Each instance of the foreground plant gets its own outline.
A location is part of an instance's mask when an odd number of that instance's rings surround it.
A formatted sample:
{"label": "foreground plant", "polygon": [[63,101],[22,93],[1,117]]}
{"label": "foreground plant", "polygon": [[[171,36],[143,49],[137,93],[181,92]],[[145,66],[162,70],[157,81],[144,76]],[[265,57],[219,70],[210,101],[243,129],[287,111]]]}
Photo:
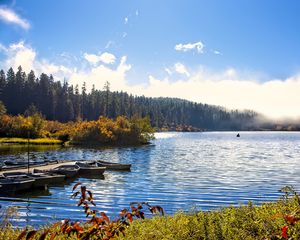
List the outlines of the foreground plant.
{"label": "foreground plant", "polygon": [[[26,236],[26,240],[30,240],[35,238],[41,240],[48,239],[52,240],[57,239],[68,239],[64,237],[76,238],[81,240],[96,239],[107,240],[114,239],[122,234],[124,237],[125,231],[134,219],[145,219],[143,209],[146,208],[153,214],[159,214],[164,215],[164,211],[162,207],[158,206],[152,206],[146,202],[140,202],[142,203],[134,202],[130,203],[130,210],[126,209],[121,210],[118,219],[112,220],[103,212],[98,212],[90,207],[91,205],[96,206],[92,192],[85,186],[78,182],[73,188],[73,192],[72,198],[79,198],[77,206],[82,206],[87,219],[85,222],[78,222],[80,221],[72,222],[69,218],[53,225],[49,228],[42,231],[24,229],[19,236],[17,240],[21,240]],[[79,191],[74,192],[75,190]]]}
{"label": "foreground plant", "polygon": [[[84,186],[79,183],[74,186],[74,192],[73,197],[78,199],[78,205],[82,207],[88,219],[84,222],[72,222],[69,220],[65,220],[43,230],[36,231],[32,229],[23,231],[21,239],[26,237],[26,239],[62,239],[99,239],[154,240],[172,240],[176,239],[189,240],[238,240],[242,239],[249,240],[300,240],[300,199],[298,194],[292,187],[285,187],[281,191],[285,193],[283,198],[274,203],[265,203],[259,206],[255,206],[250,201],[248,205],[236,207],[228,207],[214,211],[202,211],[185,213],[179,212],[171,216],[160,216],[164,213],[162,208],[158,206],[151,206],[147,203],[132,203],[129,210],[123,209],[118,218],[112,221],[108,218],[104,212],[98,212],[93,210],[91,206],[95,205],[92,193]],[[154,213],[159,213],[159,216],[150,219],[144,219],[144,215],[142,210],[147,208]],[[18,239],[15,237],[7,238],[4,233],[0,233],[0,239]],[[7,233],[11,234],[12,230],[7,228]],[[142,221],[132,221],[135,219],[143,219]]]}

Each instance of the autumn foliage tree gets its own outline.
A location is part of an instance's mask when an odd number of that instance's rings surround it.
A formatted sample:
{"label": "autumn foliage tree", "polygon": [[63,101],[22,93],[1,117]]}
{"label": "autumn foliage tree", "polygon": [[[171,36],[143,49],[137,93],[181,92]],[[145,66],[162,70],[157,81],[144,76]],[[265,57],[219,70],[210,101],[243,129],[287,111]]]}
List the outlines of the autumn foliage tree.
{"label": "autumn foliage tree", "polygon": [[81,121],[74,123],[73,131],[70,133],[71,137],[71,141],[76,144],[86,143],[115,144],[138,144],[145,143],[153,139],[153,130],[150,124],[149,119],[145,118],[142,119],[138,118],[129,119],[124,116],[118,116],[115,121],[111,119],[102,116],[96,121]]}

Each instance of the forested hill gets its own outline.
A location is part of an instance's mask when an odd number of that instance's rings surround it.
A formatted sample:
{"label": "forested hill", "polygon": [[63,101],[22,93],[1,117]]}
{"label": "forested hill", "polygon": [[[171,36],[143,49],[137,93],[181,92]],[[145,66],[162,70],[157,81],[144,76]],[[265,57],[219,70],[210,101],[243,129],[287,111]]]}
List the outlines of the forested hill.
{"label": "forested hill", "polygon": [[257,115],[254,111],[230,111],[218,106],[207,105],[174,98],[152,98],[141,96],[136,96],[130,95],[124,92],[111,92],[108,83],[100,90],[93,89],[88,91],[85,84],[79,87],[70,85],[66,82],[55,81],[51,75],[43,74],[37,77],[33,71],[27,74],[19,67],[16,72],[11,68],[5,73],[2,69],[0,72],[0,100],[5,104],[8,113],[13,115],[22,114],[30,107],[35,106],[48,120],[57,120],[63,122],[72,121],[77,119],[90,120],[95,120],[101,115],[107,116],[113,118],[119,115],[124,115],[130,117],[136,115],[142,117],[149,116],[153,127],[173,129],[177,126],[191,126],[205,130],[230,130],[251,129]]}

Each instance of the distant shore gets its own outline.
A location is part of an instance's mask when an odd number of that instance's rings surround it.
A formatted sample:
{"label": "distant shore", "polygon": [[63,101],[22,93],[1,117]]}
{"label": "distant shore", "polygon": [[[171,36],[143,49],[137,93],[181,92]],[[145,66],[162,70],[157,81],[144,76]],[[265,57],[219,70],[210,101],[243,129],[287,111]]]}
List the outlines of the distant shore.
{"label": "distant shore", "polygon": [[63,141],[57,139],[49,138],[38,138],[34,139],[20,138],[9,138],[5,137],[7,138],[0,138],[0,144],[29,144],[27,143],[34,145],[62,145],[63,143]]}

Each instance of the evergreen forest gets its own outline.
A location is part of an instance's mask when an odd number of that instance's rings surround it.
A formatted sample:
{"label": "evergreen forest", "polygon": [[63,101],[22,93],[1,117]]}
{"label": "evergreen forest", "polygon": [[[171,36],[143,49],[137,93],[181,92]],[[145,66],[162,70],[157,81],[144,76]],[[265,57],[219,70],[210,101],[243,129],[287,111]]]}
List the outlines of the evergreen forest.
{"label": "evergreen forest", "polygon": [[67,81],[62,81],[44,73],[38,76],[35,75],[34,70],[27,73],[23,71],[20,65],[16,71],[12,67],[6,72],[0,69],[0,99],[4,104],[7,110],[7,113],[13,115],[26,114],[26,110],[34,108],[41,112],[47,120],[55,120],[61,122],[66,122],[80,120],[97,120],[99,116],[103,116],[114,119],[121,115],[125,116],[129,118],[136,116],[142,118],[149,117],[152,126],[158,129],[175,130],[191,130],[190,127],[199,130],[250,130],[254,127],[258,114],[250,110],[241,111],[233,110],[229,110],[223,107],[193,102],[175,98],[165,98],[167,97],[154,98],[142,96],[134,96],[125,92],[110,91],[109,81],[104,85],[103,89],[87,89],[85,83],[81,86],[69,85]]}

